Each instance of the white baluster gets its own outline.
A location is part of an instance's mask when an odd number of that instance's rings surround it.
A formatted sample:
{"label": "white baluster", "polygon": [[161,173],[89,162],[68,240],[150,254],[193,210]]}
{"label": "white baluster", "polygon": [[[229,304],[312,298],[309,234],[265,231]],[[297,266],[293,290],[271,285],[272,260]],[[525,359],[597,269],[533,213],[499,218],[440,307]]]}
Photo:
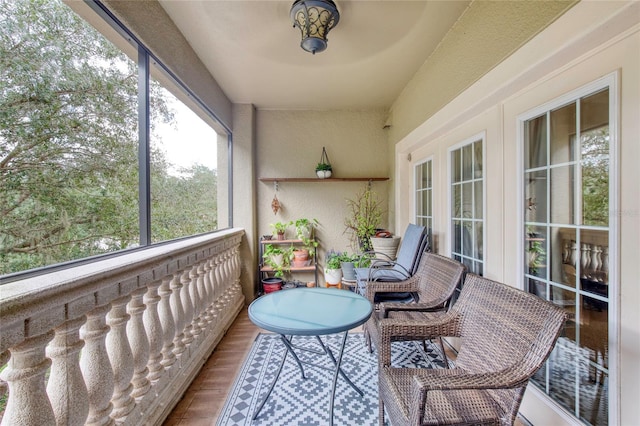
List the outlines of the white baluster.
{"label": "white baluster", "polygon": [[149,342],[149,359],[147,365],[149,372],[148,379],[152,382],[158,381],[164,369],[161,363],[162,358],[163,332],[158,313],[157,306],[160,300],[157,290],[162,283],[158,280],[152,282],[148,285],[147,292],[144,297],[144,301],[147,307],[143,315],[145,329]]}
{"label": "white baluster", "polygon": [[213,302],[213,284],[211,280],[212,274],[212,261],[211,256],[204,261],[203,270],[203,280],[205,291],[206,297],[204,317],[208,328],[213,322],[212,304]]}
{"label": "white baluster", "polygon": [[184,332],[183,345],[188,346],[194,339],[192,332],[193,309],[191,301],[190,292],[189,288],[191,283],[189,278],[190,266],[183,273],[181,277],[181,282],[183,286],[181,293],[181,297],[184,315],[184,323],[183,334]]}
{"label": "white baluster", "polygon": [[601,270],[602,262],[601,257],[602,253],[602,249],[601,246],[595,245],[592,248],[591,264],[591,268],[594,272],[598,272]]}
{"label": "white baluster", "polygon": [[0,378],[8,383],[9,395],[4,415],[2,419],[2,425],[39,426],[56,424],[54,412],[46,393],[45,384],[45,374],[52,362],[45,357],[45,347],[54,335],[53,331],[42,335],[27,339],[14,347],[10,348],[11,357],[7,366],[0,374]]}
{"label": "white baluster", "polygon": [[200,321],[199,317],[201,305],[202,301],[199,293],[198,278],[198,266],[194,264],[191,269],[189,274],[190,278],[190,282],[189,286],[193,312],[192,321],[192,334],[194,337],[199,335],[202,331],[200,325]]}
{"label": "white baluster", "polygon": [[184,330],[185,324],[183,307],[181,299],[181,293],[183,285],[180,281],[182,275],[184,271],[178,270],[174,275],[171,281],[171,287],[172,293],[170,301],[173,314],[176,331],[174,339],[174,354],[179,355],[185,351],[185,346],[183,341],[184,337]]}
{"label": "white baluster", "polygon": [[608,273],[609,269],[609,250],[608,246],[604,246],[602,252],[602,260],[601,269],[604,273]]}
{"label": "white baluster", "polygon": [[577,268],[577,257],[578,259],[577,250],[577,242],[572,240],[571,243],[570,263],[570,265],[575,266],[573,267]]}
{"label": "white baluster", "polygon": [[197,283],[198,291],[200,298],[197,304],[199,306],[198,311],[198,328],[202,331],[206,329],[208,323],[207,318],[208,297],[207,290],[205,283],[205,276],[206,278],[205,269],[206,259],[201,261],[200,261],[197,267]]}
{"label": "white baluster", "polygon": [[170,285],[173,275],[169,275],[163,277],[161,286],[159,288],[158,293],[161,299],[158,307],[158,311],[162,329],[163,331],[163,345],[161,350],[162,358],[161,364],[166,368],[175,363],[176,357],[174,351],[174,345],[173,341],[176,334],[176,330],[173,313],[172,314],[170,299],[172,291]]}
{"label": "white baluster", "polygon": [[85,343],[80,339],[80,329],[87,317],[83,316],[76,319],[68,321],[55,329],[55,337],[46,350],[47,354],[52,361],[51,372],[47,385],[47,390],[58,425],[84,425],[89,411],[89,397],[80,366],[80,352]]}
{"label": "white baluster", "polygon": [[114,389],[114,378],[112,368],[108,356],[105,342],[109,327],[106,323],[106,316],[110,309],[110,304],[97,308],[87,314],[87,321],[81,328],[80,333],[81,337],[85,342],[85,347],[81,353],[80,364],[87,388],[89,397],[89,412],[86,424],[99,426],[110,425],[114,424],[113,420],[109,417],[113,407],[111,401]]}
{"label": "white baluster", "polygon": [[134,360],[132,351],[129,342],[126,329],[130,316],[126,311],[127,304],[131,299],[129,295],[118,298],[112,302],[112,308],[107,317],[107,323],[111,329],[106,338],[106,342],[107,350],[112,367],[114,376],[114,390],[112,398],[113,408],[111,416],[114,420],[118,421],[123,418],[132,411],[135,405],[135,401],[131,394],[133,389],[132,380],[134,372]]}
{"label": "white baluster", "polygon": [[589,268],[590,262],[590,252],[591,250],[590,245],[586,244],[587,243],[582,243],[581,248],[581,278],[586,278],[587,274],[586,273]]}
{"label": "white baluster", "polygon": [[146,307],[143,302],[143,297],[147,290],[146,288],[142,288],[135,290],[132,294],[132,299],[129,304],[128,309],[131,318],[127,325],[127,332],[132,350],[134,369],[132,380],[133,389],[130,396],[138,399],[147,394],[150,388],[150,383],[147,377],[149,371],[147,365],[149,358],[149,343],[143,320],[143,313]]}

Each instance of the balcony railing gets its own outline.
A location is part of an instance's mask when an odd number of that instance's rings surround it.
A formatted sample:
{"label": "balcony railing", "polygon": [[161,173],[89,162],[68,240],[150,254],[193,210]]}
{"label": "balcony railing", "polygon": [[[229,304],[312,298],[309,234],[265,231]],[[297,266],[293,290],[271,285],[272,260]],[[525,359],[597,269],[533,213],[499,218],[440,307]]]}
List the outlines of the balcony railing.
{"label": "balcony railing", "polygon": [[0,366],[7,364],[0,376],[8,385],[8,399],[2,425],[63,425],[159,424],[166,418],[222,337],[244,304],[239,278],[241,269],[239,250],[243,229],[233,229],[196,237],[0,286]]}

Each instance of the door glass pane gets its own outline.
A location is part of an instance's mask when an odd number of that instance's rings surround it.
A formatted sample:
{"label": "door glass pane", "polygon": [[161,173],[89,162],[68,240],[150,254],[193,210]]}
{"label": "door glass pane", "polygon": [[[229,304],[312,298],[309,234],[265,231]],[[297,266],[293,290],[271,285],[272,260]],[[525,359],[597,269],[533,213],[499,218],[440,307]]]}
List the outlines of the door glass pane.
{"label": "door glass pane", "polygon": [[550,125],[551,134],[550,143],[550,147],[551,165],[564,163],[576,160],[575,140],[576,130],[576,105],[573,103],[551,112]]}
{"label": "door glass pane", "polygon": [[547,170],[540,170],[542,171],[530,172],[525,173],[525,222],[536,222],[543,223],[547,222]]}
{"label": "door glass pane", "polygon": [[462,173],[463,171],[462,179],[465,181],[472,179],[473,163],[473,148],[470,143],[462,148]]}
{"label": "door glass pane", "polygon": [[525,132],[524,165],[525,169],[535,168],[544,166],[548,163],[546,159],[547,153],[547,115],[546,114],[537,118],[527,121],[525,125]]}
{"label": "door glass pane", "polygon": [[528,226],[525,238],[525,273],[538,277],[546,278],[546,270],[548,250],[546,235],[546,228],[538,226]]}
{"label": "door glass pane", "polygon": [[452,214],[454,218],[462,218],[462,195],[461,190],[462,186],[460,184],[452,185]]}
{"label": "door glass pane", "polygon": [[475,181],[474,184],[474,202],[475,212],[474,217],[477,219],[483,219],[483,181]]}
{"label": "door glass pane", "polygon": [[483,222],[479,221],[476,221],[474,226],[475,230],[474,251],[473,256],[479,260],[483,260]]}
{"label": "door glass pane", "polygon": [[549,264],[551,268],[551,278],[554,282],[563,284],[575,288],[576,286],[576,264],[579,254],[577,248],[576,237],[576,233],[575,229],[569,228],[555,228],[551,228],[552,244],[551,255],[549,260]]}
{"label": "door glass pane", "polygon": [[478,141],[473,144],[474,154],[474,178],[478,179],[483,176],[483,160],[482,153],[483,155],[482,145],[482,141]]}
{"label": "door glass pane", "polygon": [[574,188],[575,178],[575,166],[560,166],[550,170],[551,176],[550,188],[551,194],[551,223],[562,224],[574,224],[575,194]]}
{"label": "door glass pane", "polygon": [[[608,124],[588,130],[584,130],[581,134],[582,176],[582,194],[583,200],[582,211],[584,224],[598,226],[608,226],[609,220],[609,144],[609,129]],[[608,117],[608,104],[598,100],[602,94],[598,94],[593,98],[589,98],[583,101],[582,105],[589,111],[598,110],[597,106],[591,104],[604,104],[601,108],[603,117],[594,116],[593,120],[599,123]]]}
{"label": "door glass pane", "polygon": [[473,198],[472,200],[473,193],[472,191],[473,185],[471,182],[469,182],[462,184],[462,218],[473,218]]}
{"label": "door glass pane", "polygon": [[460,182],[462,178],[461,161],[461,150],[456,150],[451,153],[452,181],[454,183]]}

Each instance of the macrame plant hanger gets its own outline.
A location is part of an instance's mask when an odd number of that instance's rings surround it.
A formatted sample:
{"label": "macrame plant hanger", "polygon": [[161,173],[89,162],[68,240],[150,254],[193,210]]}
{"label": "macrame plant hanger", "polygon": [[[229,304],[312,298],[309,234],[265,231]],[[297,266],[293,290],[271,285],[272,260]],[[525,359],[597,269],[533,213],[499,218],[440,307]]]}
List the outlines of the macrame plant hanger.
{"label": "macrame plant hanger", "polygon": [[320,163],[329,165],[331,164],[329,160],[328,155],[326,151],[325,147],[323,147],[321,157]]}

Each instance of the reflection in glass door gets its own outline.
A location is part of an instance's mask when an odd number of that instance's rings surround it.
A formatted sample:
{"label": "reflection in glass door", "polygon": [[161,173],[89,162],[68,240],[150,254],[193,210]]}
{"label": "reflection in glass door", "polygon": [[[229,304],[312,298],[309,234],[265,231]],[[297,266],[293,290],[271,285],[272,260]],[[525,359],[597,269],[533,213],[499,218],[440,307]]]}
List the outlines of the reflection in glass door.
{"label": "reflection in glass door", "polygon": [[612,284],[609,280],[609,181],[610,172],[609,89],[605,88],[526,119],[523,123],[524,150],[524,230],[523,272],[527,290],[564,308],[570,316],[555,349],[546,364],[531,381],[585,424],[604,425],[608,423],[609,358],[608,331],[609,295]]}
{"label": "reflection in glass door", "polygon": [[[428,160],[416,165],[414,169],[415,179],[415,223],[418,225],[425,226],[428,232],[430,239],[432,234],[433,219],[432,208],[432,160]],[[429,247],[433,247],[431,243]]]}

